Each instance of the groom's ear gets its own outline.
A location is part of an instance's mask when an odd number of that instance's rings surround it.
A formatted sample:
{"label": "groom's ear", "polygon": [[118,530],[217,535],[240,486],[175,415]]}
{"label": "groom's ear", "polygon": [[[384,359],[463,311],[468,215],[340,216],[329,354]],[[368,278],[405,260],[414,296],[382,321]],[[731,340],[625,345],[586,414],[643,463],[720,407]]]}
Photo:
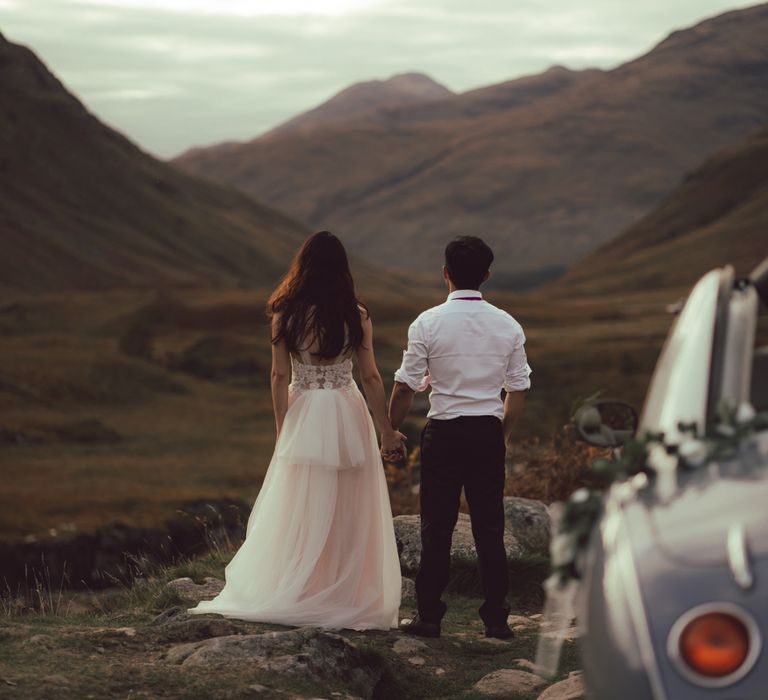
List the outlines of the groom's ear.
{"label": "groom's ear", "polygon": [[443,277],[446,282],[451,282],[450,276],[449,273],[447,266],[444,265],[442,268]]}
{"label": "groom's ear", "polygon": [[491,274],[490,268],[489,270],[487,270],[482,279],[481,284],[483,284],[490,278]]}

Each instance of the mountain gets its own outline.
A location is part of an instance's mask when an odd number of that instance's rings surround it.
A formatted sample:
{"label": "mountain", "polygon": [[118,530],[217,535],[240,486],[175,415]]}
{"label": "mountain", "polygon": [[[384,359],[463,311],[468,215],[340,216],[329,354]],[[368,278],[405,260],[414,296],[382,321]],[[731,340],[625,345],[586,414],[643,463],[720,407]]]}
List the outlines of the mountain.
{"label": "mountain", "polygon": [[242,194],[187,175],[151,157],[92,115],[51,73],[31,51],[0,37],[0,290],[33,291],[211,284],[258,286],[273,283],[308,230],[271,208],[252,201]]}
{"label": "mountain", "polygon": [[305,132],[269,135],[219,151],[198,150],[173,162],[182,169],[244,190],[312,225],[339,229],[354,251],[378,263],[424,270],[440,259],[445,241],[459,233],[483,235],[498,253],[496,268],[500,273],[571,265],[647,213],[710,153],[735,144],[768,122],[768,92],[764,86],[768,68],[768,4],[718,16],[672,34],[645,55],[609,71],[568,72],[563,69],[436,101],[370,112],[356,119]]}
{"label": "mountain", "polygon": [[359,117],[375,110],[424,103],[452,96],[453,92],[424,74],[408,73],[394,76],[387,80],[375,80],[355,84],[343,90],[324,103],[288,121],[271,131],[271,135],[288,133],[293,131],[314,129],[332,125]]}
{"label": "mountain", "polygon": [[718,152],[687,176],[660,205],[614,240],[604,245],[570,270],[566,276],[549,287],[553,292],[564,291],[574,294],[585,292],[601,294],[664,287],[687,287],[708,270],[731,263],[739,275],[746,275],[768,255],[768,127],[738,145]]}
{"label": "mountain", "polygon": [[562,66],[553,66],[539,74],[527,76],[480,88],[446,98],[427,101],[394,108],[380,109],[366,114],[367,119],[372,122],[400,127],[406,124],[411,124],[473,118],[526,106],[546,97],[554,95],[578,84],[581,89],[592,79],[602,75],[603,71],[597,69],[571,70]]}

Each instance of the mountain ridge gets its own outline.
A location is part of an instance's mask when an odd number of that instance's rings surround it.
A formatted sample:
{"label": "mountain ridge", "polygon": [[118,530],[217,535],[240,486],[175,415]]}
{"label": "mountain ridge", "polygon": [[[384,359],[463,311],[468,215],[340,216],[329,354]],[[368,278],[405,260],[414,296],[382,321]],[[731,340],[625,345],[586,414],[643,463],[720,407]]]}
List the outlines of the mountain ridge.
{"label": "mountain ridge", "polygon": [[404,105],[428,102],[453,95],[452,91],[425,74],[415,72],[394,75],[386,80],[372,80],[355,83],[343,89],[321,104],[282,123],[267,132],[259,138],[281,135],[298,130],[316,129],[331,124],[342,123],[364,115],[369,112],[384,108],[393,108]]}
{"label": "mountain ridge", "polygon": [[[391,124],[390,113],[380,119],[365,118],[304,134],[258,138],[221,156],[214,151],[172,161],[181,168],[254,194],[314,226],[343,228],[354,252],[384,264],[396,262],[417,271],[439,256],[446,239],[465,232],[485,236],[494,248],[502,271],[510,272],[573,264],[651,210],[685,173],[713,151],[735,143],[768,121],[768,101],[763,78],[768,68],[768,4],[723,14],[669,35],[648,52],[609,71],[591,72],[520,105],[468,115]],[[436,109],[437,102],[415,106],[415,111]]]}

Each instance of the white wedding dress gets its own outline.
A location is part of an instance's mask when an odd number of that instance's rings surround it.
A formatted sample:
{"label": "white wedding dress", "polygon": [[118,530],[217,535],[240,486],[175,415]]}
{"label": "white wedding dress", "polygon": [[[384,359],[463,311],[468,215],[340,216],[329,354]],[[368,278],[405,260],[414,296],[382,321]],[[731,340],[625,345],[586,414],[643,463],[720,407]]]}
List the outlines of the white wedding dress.
{"label": "white wedding dress", "polygon": [[331,365],[312,365],[304,352],[300,361],[292,356],[292,378],[289,390],[289,406],[264,483],[249,518],[245,541],[226,568],[226,586],[214,600],[200,602],[190,613],[217,613],[238,619],[293,625],[310,625],[333,629],[389,629],[397,625],[401,588],[401,575],[386,482],[373,424],[365,400],[352,377],[352,360],[342,359]]}

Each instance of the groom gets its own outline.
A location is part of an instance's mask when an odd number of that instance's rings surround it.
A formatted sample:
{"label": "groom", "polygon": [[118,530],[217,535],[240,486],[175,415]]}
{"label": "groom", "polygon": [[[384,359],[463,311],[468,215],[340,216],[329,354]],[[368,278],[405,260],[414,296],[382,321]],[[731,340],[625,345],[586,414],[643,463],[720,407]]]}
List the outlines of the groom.
{"label": "groom", "polygon": [[[411,406],[414,393],[431,385],[430,408],[421,443],[421,559],[416,581],[418,614],[400,627],[406,633],[437,638],[447,605],[440,598],[448,582],[452,534],[457,520],[462,486],[468,503],[485,599],[479,613],[485,624],[485,636],[505,639],[514,636],[508,625],[508,572],[504,542],[504,513],[505,449],[512,427],[523,411],[524,393],[530,386],[530,372],[524,347],[525,337],[520,324],[507,313],[483,300],[479,287],[488,279],[493,252],[480,238],[463,235],[446,246],[443,276],[449,291],[447,302],[423,312],[408,329],[408,347],[397,372],[390,402],[390,421],[398,430]],[[501,390],[507,391],[502,403]]]}

